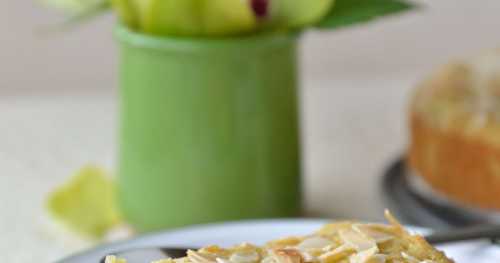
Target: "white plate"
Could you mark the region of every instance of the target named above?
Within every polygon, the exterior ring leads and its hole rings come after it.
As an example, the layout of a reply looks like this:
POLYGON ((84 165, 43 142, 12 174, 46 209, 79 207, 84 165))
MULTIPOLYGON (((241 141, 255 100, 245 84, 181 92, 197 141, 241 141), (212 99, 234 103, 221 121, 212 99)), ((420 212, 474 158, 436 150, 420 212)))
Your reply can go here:
MULTIPOLYGON (((62 260, 58 263, 98 263, 102 256, 112 252, 117 251, 140 247, 162 246, 181 247, 199 247, 211 244, 217 244, 223 246, 228 246, 239 243, 248 241, 255 244, 262 244, 269 240, 292 235, 298 235, 310 233, 329 221, 325 220, 305 219, 286 219, 284 220, 259 220, 245 221, 189 227, 173 231, 164 232, 142 236, 131 240, 98 247, 94 249, 78 254, 62 260)), ((458 263, 485 263, 500 262, 500 246, 493 246, 486 242, 470 242, 444 246, 439 247, 450 257, 454 259, 458 263)), ((422 233, 428 231, 421 228, 409 227, 410 231, 422 233)))

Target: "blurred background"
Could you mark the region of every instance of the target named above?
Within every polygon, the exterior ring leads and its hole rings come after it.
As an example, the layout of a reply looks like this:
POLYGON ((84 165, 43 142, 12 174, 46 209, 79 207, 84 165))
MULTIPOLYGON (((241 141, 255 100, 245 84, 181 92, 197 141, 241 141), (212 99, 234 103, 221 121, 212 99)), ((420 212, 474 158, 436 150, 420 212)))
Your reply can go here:
MULTIPOLYGON (((435 67, 453 58, 500 46, 499 19, 500 2, 496 0, 468 1, 464 0, 417 1, 423 8, 412 13, 393 17, 368 26, 351 28, 334 32, 308 32, 301 45, 303 146, 305 156, 304 199, 307 216, 336 218, 345 217, 380 221, 385 204, 381 196, 379 179, 386 167, 405 150, 407 143, 406 113, 409 98, 415 85, 435 67)), ((14 242, 30 248, 32 254, 44 255, 44 260, 60 257, 70 243, 43 242, 52 239, 52 233, 45 228, 43 208, 40 204, 46 194, 84 164, 93 163, 102 165, 110 170, 114 168, 117 82, 116 77, 117 54, 111 33, 113 29, 114 19, 111 14, 64 33, 48 34, 43 30, 61 20, 57 14, 43 8, 34 1, 1 1, 0 6, 0 153, 0 251, 8 251, 14 242)), ((33 256, 18 253, 18 257, 27 259, 33 256)))
MULTIPOLYGON (((332 81, 362 76, 401 75, 423 75, 434 66, 452 57, 466 53, 497 46, 499 37, 494 30, 498 25, 496 14, 499 4, 496 0, 483 0, 476 2, 461 0, 423 1, 415 1, 424 7, 419 11, 373 24, 367 27, 353 28, 331 33, 325 32, 309 33, 303 42, 303 57, 304 79, 307 83, 311 80, 325 80, 332 81)), ((116 51, 111 33, 115 19, 110 15, 71 31, 60 34, 44 34, 44 29, 61 21, 61 16, 54 11, 45 9, 35 1, 17 1, 11 3, 6 2, 1 4, 2 51, 1 52, 3 77, 0 82, 2 94, 48 93, 54 91, 58 94, 65 92, 79 92, 90 93, 96 90, 100 92, 113 90, 115 86, 116 51), (25 72, 30 72, 29 79, 25 72)), ((353 85, 364 89, 366 85, 353 85)), ((343 85, 336 87, 341 89, 343 85)))

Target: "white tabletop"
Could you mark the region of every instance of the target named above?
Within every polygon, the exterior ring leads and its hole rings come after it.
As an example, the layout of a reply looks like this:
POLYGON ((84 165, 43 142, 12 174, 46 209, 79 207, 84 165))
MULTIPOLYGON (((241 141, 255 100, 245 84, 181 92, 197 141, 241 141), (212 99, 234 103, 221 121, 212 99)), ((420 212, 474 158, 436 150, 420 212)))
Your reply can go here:
MULTIPOLYGON (((43 204, 48 192, 66 180, 75 170, 88 163, 100 164, 113 172, 115 151, 116 97, 113 93, 99 92, 87 94, 46 95, 34 96, 13 96, 0 99, 0 129, 3 133, 0 137, 0 210, 3 214, 0 218, 0 251, 10 251, 8 256, 11 262, 23 262, 52 260, 88 245, 56 231, 44 215, 43 204)), ((308 214, 323 217, 352 217, 364 219, 380 219, 384 207, 378 192, 378 180, 386 165, 404 150, 405 141, 404 122, 405 97, 412 80, 385 76, 375 81, 343 79, 307 83, 303 90, 303 123, 305 167, 305 201, 308 214), (370 87, 362 88, 369 83, 370 87)))
MULTIPOLYGON (((500 5, 498 0, 469 1, 465 0, 421 0, 428 8, 404 17, 395 18, 363 28, 355 28, 334 33, 309 33, 304 40, 302 61, 303 83, 302 96, 305 175, 305 204, 308 215, 324 217, 351 217, 369 220, 380 219, 385 206, 378 191, 378 182, 386 166, 404 151, 407 139, 405 124, 406 107, 412 88, 418 80, 435 66, 453 57, 500 45, 498 12, 500 5)), ((0 1, 0 28, 2 44, 0 51, 0 205, 0 262, 49 262, 89 245, 66 234, 58 234, 44 215, 43 203, 49 191, 66 180, 77 169, 88 163, 95 163, 114 171, 116 112, 116 91, 109 87, 115 87, 116 55, 110 32, 112 20, 107 18, 72 32, 49 37, 32 34, 37 25, 53 23, 52 19, 29 1, 0 1)))

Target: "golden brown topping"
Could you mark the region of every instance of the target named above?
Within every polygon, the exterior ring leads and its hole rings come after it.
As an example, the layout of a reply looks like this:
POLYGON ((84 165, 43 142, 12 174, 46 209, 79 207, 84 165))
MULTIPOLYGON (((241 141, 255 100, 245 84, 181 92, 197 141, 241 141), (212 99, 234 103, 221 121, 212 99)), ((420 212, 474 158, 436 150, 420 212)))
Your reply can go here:
POLYGON ((302 238, 296 237, 286 237, 288 238, 284 238, 268 242, 266 246, 270 248, 282 248, 292 246, 294 246, 298 244, 302 241, 302 238))
POLYGON ((302 256, 300 252, 296 249, 293 249, 290 248, 286 249, 276 249, 272 251, 273 256, 276 262, 281 263, 303 263, 304 261, 302 256))
POLYGON ((488 52, 474 58, 450 63, 438 70, 428 79, 422 83, 419 87, 412 103, 414 112, 425 115, 427 121, 435 127, 442 129, 456 129, 465 130, 469 133, 476 133, 492 124, 494 125, 500 123, 500 51, 488 52))
POLYGON ((222 248, 218 246, 212 245, 213 246, 208 246, 203 248, 198 251, 200 253, 213 255, 217 257, 221 257, 223 258, 228 257, 231 253, 229 250, 222 248))

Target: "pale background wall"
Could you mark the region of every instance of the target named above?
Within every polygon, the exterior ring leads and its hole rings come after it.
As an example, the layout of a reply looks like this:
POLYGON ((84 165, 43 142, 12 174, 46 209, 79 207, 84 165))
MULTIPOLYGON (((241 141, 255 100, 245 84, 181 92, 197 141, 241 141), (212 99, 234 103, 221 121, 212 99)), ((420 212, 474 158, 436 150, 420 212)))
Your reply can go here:
MULTIPOLYGON (((430 68, 452 56, 500 45, 500 0, 424 0, 418 2, 427 7, 421 11, 403 17, 391 19, 368 27, 351 29, 333 33, 311 33, 304 41, 304 55, 305 79, 316 78, 332 79, 355 75, 397 74, 399 72, 410 72, 418 76, 430 68)), ((47 35, 39 33, 43 28, 60 20, 56 14, 42 8, 36 0, 2 0, 0 4, 0 94, 33 92, 43 94, 49 91, 65 92, 76 91, 80 92, 112 89, 115 85, 116 54, 111 34, 113 18, 108 16, 63 34, 47 35)))

